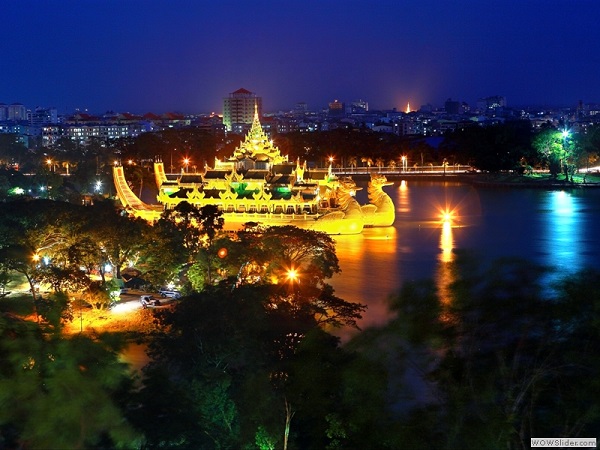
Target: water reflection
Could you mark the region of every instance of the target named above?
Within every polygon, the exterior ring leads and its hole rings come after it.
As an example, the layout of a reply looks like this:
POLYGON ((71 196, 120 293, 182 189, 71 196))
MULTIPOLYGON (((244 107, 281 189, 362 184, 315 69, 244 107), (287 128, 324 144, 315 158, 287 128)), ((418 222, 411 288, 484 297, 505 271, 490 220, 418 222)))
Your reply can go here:
MULTIPOLYGON (((441 227, 440 242, 440 249, 438 269, 435 277, 438 294, 440 301, 443 305, 449 305, 452 300, 450 287, 455 278, 452 268, 453 256, 453 250, 454 244, 452 226, 451 220, 449 216, 445 216, 441 227)), ((444 321, 451 319, 446 312, 442 312, 441 320, 444 321)))
POLYGON ((397 212, 402 213, 410 213, 411 209, 410 210, 410 205, 408 191, 408 185, 406 180, 401 180, 398 190, 398 195, 397 212))
POLYGON ((395 227, 366 228, 361 235, 335 236, 336 248, 342 273, 335 276, 331 281, 337 296, 347 300, 368 304, 368 310, 360 324, 361 328, 385 323, 390 318, 386 299, 395 289, 391 288, 399 275, 395 270, 398 266, 397 260, 399 244, 397 231, 395 227))
MULTIPOLYGON (((384 188, 396 204, 396 220, 393 227, 365 229, 360 236, 335 236, 336 248, 342 273, 334 276, 331 282, 338 296, 346 300, 368 304, 368 309, 359 325, 363 328, 388 322, 390 315, 386 305, 388 296, 396 294, 406 282, 427 279, 435 281, 443 299, 449 302, 448 287, 454 280, 456 250, 465 251, 481 259, 482 264, 490 263, 502 257, 522 257, 535 263, 558 267, 561 274, 596 264, 600 259, 600 240, 597 236, 597 225, 600 221, 600 189, 581 190, 568 192, 510 189, 488 189, 450 182, 409 181, 384 188), (454 213, 448 226, 442 222, 443 211, 454 213)), ((357 196, 362 204, 368 202, 364 188, 357 196)))
POLYGON ((585 214, 581 210, 580 198, 575 197, 574 193, 563 191, 549 192, 544 203, 546 207, 542 208, 543 215, 542 220, 544 236, 541 242, 543 247, 542 252, 547 258, 545 264, 558 268, 559 272, 565 269, 572 270, 578 270, 582 268, 580 255, 585 251, 582 230, 586 219, 585 214))
POLYGON ((453 258, 453 253, 452 253, 454 241, 453 242, 452 226, 450 220, 444 220, 441 230, 440 245, 441 250, 440 259, 441 263, 448 263, 452 262, 453 258))

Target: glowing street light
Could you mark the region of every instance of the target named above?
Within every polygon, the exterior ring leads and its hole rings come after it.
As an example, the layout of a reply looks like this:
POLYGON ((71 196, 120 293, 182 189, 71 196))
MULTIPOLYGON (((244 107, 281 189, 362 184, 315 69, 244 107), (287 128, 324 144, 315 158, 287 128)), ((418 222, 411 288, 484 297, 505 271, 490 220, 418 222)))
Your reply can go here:
POLYGON ((296 269, 292 268, 288 270, 286 276, 287 280, 292 282, 292 283, 298 280, 298 273, 296 269))
POLYGON ((402 171, 405 172, 407 171, 407 157, 406 155, 402 155, 401 157, 402 165, 402 171))
POLYGON ((184 158, 183 161, 183 163, 185 167, 185 172, 188 172, 189 162, 190 164, 190 159, 188 158, 184 158))

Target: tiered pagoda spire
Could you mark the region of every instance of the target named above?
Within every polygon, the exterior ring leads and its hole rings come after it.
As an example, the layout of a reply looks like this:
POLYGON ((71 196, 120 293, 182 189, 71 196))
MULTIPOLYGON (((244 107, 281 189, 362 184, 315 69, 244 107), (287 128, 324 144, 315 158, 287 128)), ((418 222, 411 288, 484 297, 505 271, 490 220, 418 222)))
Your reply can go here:
POLYGON ((279 150, 268 137, 262 128, 258 115, 258 108, 255 103, 255 111, 252 125, 250 130, 239 147, 235 149, 232 159, 237 161, 247 158, 257 161, 267 161, 273 164, 280 164, 288 161, 287 157, 282 156, 279 150))

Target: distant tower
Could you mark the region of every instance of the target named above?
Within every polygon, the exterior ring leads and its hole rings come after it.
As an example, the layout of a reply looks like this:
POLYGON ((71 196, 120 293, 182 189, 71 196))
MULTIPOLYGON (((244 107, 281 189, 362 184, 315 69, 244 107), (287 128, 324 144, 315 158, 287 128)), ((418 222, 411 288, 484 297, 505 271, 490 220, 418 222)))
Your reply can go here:
POLYGON ((407 114, 411 112, 410 106, 410 102, 407 102, 407 107, 405 112, 407 113, 407 114))
POLYGON ((330 102, 328 106, 329 106, 328 113, 329 111, 329 116, 334 117, 341 117, 344 115, 345 109, 345 103, 341 102, 336 99, 332 102, 330 102))
POLYGON ((235 124, 244 124, 249 125, 253 123, 255 108, 256 107, 258 111, 259 117, 262 116, 262 98, 251 92, 243 88, 241 88, 232 93, 231 92, 227 98, 224 98, 223 115, 223 122, 227 129, 227 131, 232 131, 235 124))

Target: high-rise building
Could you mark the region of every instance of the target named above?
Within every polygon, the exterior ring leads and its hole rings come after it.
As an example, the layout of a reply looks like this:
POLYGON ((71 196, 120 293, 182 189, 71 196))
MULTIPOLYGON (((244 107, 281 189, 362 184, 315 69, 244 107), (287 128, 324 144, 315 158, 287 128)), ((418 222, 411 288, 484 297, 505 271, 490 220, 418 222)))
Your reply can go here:
POLYGON ((368 112, 369 109, 368 102, 358 99, 360 100, 353 101, 351 104, 351 113, 364 113, 368 112))
POLYGON ((477 107, 480 112, 484 114, 490 113, 494 113, 503 108, 507 106, 506 98, 502 96, 489 96, 491 97, 480 98, 477 102, 477 107))
POLYGON ((328 110, 329 116, 334 117, 341 117, 344 115, 345 111, 345 107, 344 103, 339 101, 337 99, 332 102, 330 102, 328 106, 328 110))
POLYGON ((456 115, 458 115, 460 110, 460 102, 458 101, 453 100, 450 98, 448 98, 445 103, 444 109, 447 114, 456 115))
POLYGON ((308 111, 308 106, 306 102, 297 102, 293 111, 295 116, 304 116, 308 111))
POLYGON ((223 122, 226 127, 227 131, 232 131, 236 125, 251 125, 254 117, 255 107, 258 112, 259 117, 262 117, 262 98, 243 88, 237 89, 237 91, 230 93, 228 97, 224 98, 223 115, 223 122))
POLYGON ((23 104, 19 103, 14 103, 7 106, 7 120, 12 121, 18 122, 27 120, 27 110, 23 104))
POLYGON ((29 121, 32 126, 41 126, 51 124, 58 124, 58 113, 56 108, 48 108, 36 107, 35 111, 32 111, 29 116, 29 121))

